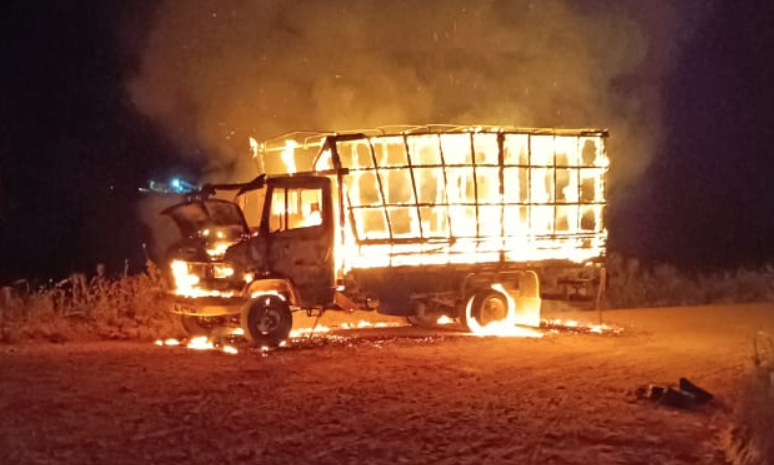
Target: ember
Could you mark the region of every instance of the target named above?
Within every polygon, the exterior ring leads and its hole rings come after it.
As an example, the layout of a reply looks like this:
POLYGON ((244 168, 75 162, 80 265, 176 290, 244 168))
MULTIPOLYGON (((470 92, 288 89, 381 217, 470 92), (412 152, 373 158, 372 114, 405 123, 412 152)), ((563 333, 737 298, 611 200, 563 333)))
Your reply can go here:
POLYGON ((624 331, 623 328, 601 324, 582 323, 575 320, 549 319, 544 319, 541 323, 541 328, 557 332, 562 331, 580 333, 603 334, 619 335, 624 331))

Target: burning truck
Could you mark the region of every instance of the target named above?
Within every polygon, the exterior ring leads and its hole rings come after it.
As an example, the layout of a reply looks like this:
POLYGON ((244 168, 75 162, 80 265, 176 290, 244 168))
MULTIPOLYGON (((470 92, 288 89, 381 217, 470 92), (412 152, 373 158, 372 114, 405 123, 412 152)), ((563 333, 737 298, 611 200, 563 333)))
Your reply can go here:
POLYGON ((607 130, 565 130, 500 127, 421 126, 332 133, 297 133, 258 143, 253 140, 253 155, 261 175, 248 183, 207 185, 189 195, 185 202, 163 211, 178 225, 183 238, 169 249, 169 270, 174 307, 189 334, 204 335, 217 326, 241 327, 249 340, 260 346, 277 346, 290 335, 293 312, 303 311, 313 316, 332 310, 347 311, 365 310, 405 316, 413 325, 428 326, 440 319, 456 318, 466 330, 483 333, 493 325, 539 325, 542 298, 571 298, 596 302, 604 288, 604 261, 607 233, 604 225, 607 130), (312 170, 298 172, 295 164, 308 156, 312 170))

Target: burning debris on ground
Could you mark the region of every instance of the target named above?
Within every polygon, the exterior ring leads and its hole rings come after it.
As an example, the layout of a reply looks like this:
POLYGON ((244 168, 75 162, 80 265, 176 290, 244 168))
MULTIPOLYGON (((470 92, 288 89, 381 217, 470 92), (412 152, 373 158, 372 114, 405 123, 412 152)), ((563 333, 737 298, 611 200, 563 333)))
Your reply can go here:
POLYGON ((172 339, 158 340, 154 343, 160 347, 179 347, 197 350, 212 350, 234 355, 240 353, 256 354, 265 357, 276 351, 339 348, 381 347, 392 344, 411 345, 430 344, 450 340, 458 340, 462 342, 471 336, 495 338, 543 338, 565 334, 618 336, 624 332, 622 327, 585 323, 574 320, 554 319, 543 319, 538 329, 515 325, 507 326, 499 322, 491 323, 477 333, 471 334, 465 332, 458 322, 448 317, 440 317, 436 328, 422 330, 394 322, 360 320, 356 322, 344 322, 333 326, 317 325, 310 327, 293 329, 286 340, 282 341, 277 347, 256 347, 248 343, 241 328, 221 328, 215 336, 201 336, 185 340, 172 339))
POLYGON ((594 324, 582 322, 575 320, 551 319, 543 319, 541 323, 541 328, 546 330, 550 333, 566 333, 589 334, 612 335, 619 335, 624 332, 624 328, 603 324, 594 324))

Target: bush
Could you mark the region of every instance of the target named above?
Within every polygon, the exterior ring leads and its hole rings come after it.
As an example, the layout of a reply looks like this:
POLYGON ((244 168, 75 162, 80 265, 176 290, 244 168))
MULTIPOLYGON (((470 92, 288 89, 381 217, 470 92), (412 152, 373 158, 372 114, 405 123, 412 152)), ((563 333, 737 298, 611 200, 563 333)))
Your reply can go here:
POLYGON ((646 269, 635 259, 625 259, 619 256, 613 255, 607 260, 608 285, 606 296, 609 306, 613 308, 630 308, 655 307, 762 302, 774 300, 774 269, 770 266, 757 270, 740 269, 736 271, 707 274, 691 274, 683 272, 672 266, 664 265, 646 269))
POLYGON ((14 342, 33 339, 41 339, 57 342, 74 339, 133 339, 148 340, 163 336, 176 335, 181 333, 178 319, 170 313, 168 305, 163 297, 163 285, 156 275, 155 268, 151 265, 148 273, 123 277, 115 281, 94 279, 88 284, 83 274, 76 274, 54 285, 34 291, 24 290, 20 292, 6 288, 0 299, 0 342, 14 342))

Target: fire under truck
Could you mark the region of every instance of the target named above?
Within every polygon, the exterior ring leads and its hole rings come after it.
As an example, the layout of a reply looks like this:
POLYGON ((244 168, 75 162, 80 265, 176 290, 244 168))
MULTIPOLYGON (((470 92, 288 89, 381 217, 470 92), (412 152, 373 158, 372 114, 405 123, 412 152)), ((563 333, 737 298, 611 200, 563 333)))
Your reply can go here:
POLYGON ((183 202, 163 211, 178 225, 183 238, 170 248, 168 269, 174 312, 180 314, 187 332, 200 336, 217 326, 241 326, 247 339, 260 346, 276 346, 289 336, 294 311, 320 316, 324 311, 372 311, 405 316, 414 325, 431 325, 442 316, 457 319, 465 329, 476 332, 493 323, 539 325, 541 298, 567 298, 597 302, 604 286, 604 259, 607 234, 604 223, 607 130, 569 130, 439 125, 328 133, 297 133, 254 144, 254 157, 262 174, 248 183, 204 185, 183 202), (296 172, 296 164, 306 159, 311 170, 296 172), (250 225, 245 217, 259 218, 250 225), (266 170, 272 163, 280 169, 266 170))

